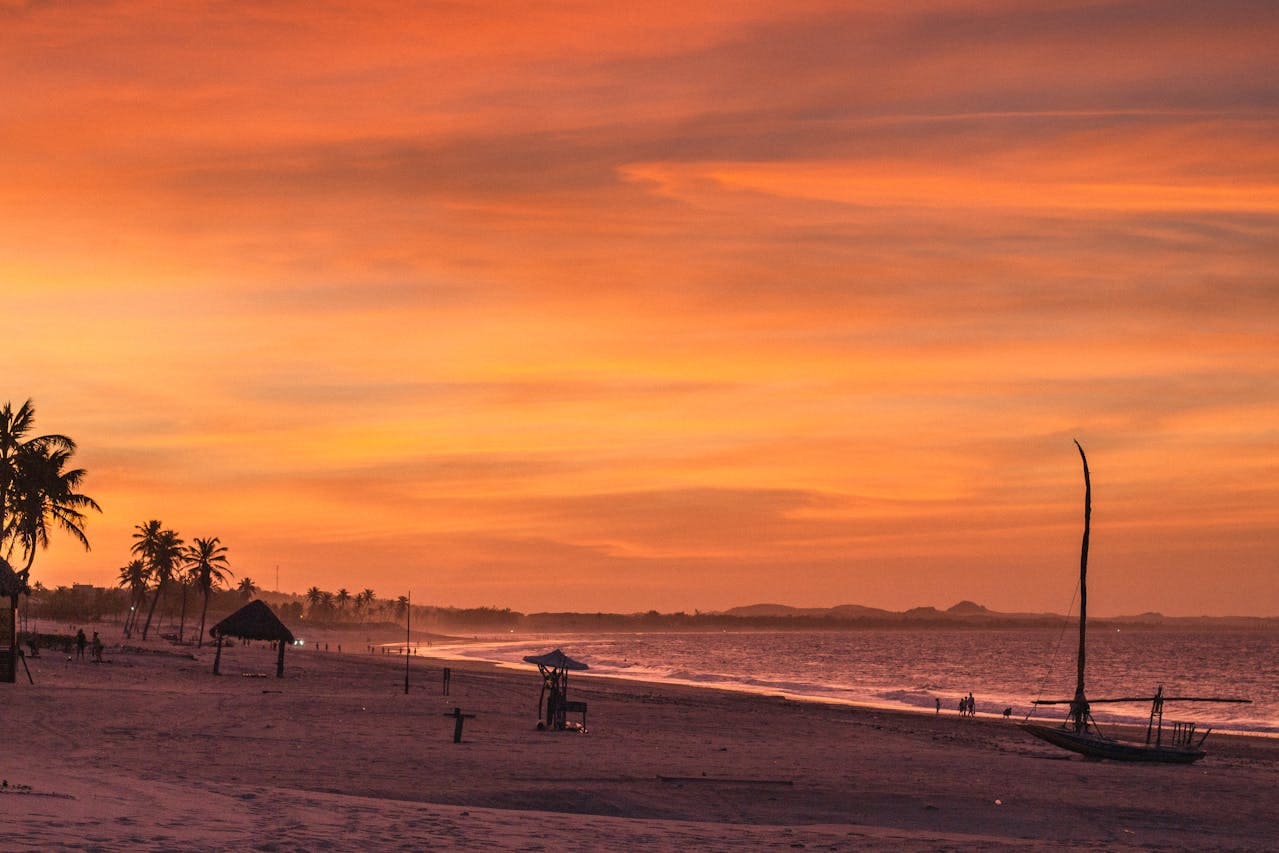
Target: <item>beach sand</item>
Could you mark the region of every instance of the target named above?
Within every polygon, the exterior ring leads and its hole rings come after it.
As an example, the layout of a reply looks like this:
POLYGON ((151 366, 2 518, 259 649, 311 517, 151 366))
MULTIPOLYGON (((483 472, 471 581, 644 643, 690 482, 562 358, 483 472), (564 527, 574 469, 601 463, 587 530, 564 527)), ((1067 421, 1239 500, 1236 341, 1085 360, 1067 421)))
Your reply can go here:
POLYGON ((289 650, 284 679, 274 678, 274 654, 263 645, 226 649, 220 678, 211 674, 213 653, 154 640, 123 650, 107 631, 107 663, 74 662, 51 650, 29 662, 36 684, 0 685, 6 746, 0 760, 0 847, 6 850, 378 850, 866 849, 945 850, 1043 847, 1108 849, 1273 849, 1279 818, 1279 740, 1212 735, 1207 759, 1193 766, 1158 766, 1089 761, 1042 744, 1003 719, 961 719, 952 711, 935 716, 792 701, 776 697, 575 676, 569 698, 589 703, 589 733, 536 731, 538 675, 474 663, 413 658, 408 696, 404 691, 404 658, 362 652, 374 638, 350 631, 328 639, 347 651, 289 650), (462 744, 453 744, 453 707, 469 714, 462 744), (441 668, 452 667, 451 696, 441 696, 441 668))

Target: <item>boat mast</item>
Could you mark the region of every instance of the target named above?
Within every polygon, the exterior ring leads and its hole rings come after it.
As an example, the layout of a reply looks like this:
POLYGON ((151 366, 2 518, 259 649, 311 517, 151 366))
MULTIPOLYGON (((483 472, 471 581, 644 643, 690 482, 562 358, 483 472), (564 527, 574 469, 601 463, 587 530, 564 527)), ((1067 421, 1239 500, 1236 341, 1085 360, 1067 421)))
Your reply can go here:
POLYGON ((1076 446, 1082 459, 1085 487, 1084 528, 1081 546, 1080 569, 1080 610, 1076 692, 1070 708, 1069 717, 1076 731, 1086 730, 1089 709, 1084 686, 1086 651, 1086 629, 1087 607, 1086 573, 1090 534, 1091 494, 1090 476, 1086 456, 1081 445, 1075 440, 1076 446))

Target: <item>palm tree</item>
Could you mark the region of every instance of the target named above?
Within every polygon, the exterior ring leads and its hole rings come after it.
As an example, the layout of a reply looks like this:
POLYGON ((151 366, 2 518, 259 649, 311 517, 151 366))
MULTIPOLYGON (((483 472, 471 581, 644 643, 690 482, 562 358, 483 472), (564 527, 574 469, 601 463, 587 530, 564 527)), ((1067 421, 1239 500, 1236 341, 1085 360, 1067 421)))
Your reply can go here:
POLYGON ((185 548, 178 558, 179 564, 174 572, 173 579, 179 586, 181 590, 181 604, 178 641, 182 642, 184 638, 185 624, 185 617, 187 609, 188 594, 192 586, 194 579, 191 566, 186 563, 185 548))
POLYGON ((17 521, 22 515, 16 499, 22 494, 29 461, 32 457, 59 450, 74 451, 76 445, 69 437, 58 435, 27 437, 34 424, 34 408, 31 400, 27 400, 15 411, 10 401, 0 408, 0 544, 7 544, 6 553, 11 554, 18 531, 17 521))
POLYGON ((247 576, 240 581, 237 587, 240 596, 243 600, 248 601, 259 591, 259 587, 254 583, 252 579, 247 576))
POLYGON ((400 595, 395 601, 395 613, 397 618, 404 615, 408 612, 409 604, 409 598, 405 595, 400 595))
POLYGON ((325 593, 316 586, 313 586, 306 591, 305 595, 310 607, 310 614, 314 616, 322 600, 325 593))
POLYGON ((366 608, 371 611, 373 607, 373 603, 375 599, 375 592, 370 588, 366 588, 359 594, 363 597, 366 608))
POLYGON ((191 570, 196 589, 203 595, 203 601, 197 647, 202 647, 208 603, 212 590, 225 581, 231 573, 227 564, 226 547, 221 545, 218 537, 203 539, 197 537, 193 539, 193 544, 186 549, 186 558, 191 570))
POLYGON ((337 592, 335 598, 336 603, 340 612, 345 613, 346 608, 352 597, 347 589, 341 587, 337 592))
MULTIPOLYGON (((143 564, 148 581, 156 580, 154 554, 159 545, 163 528, 162 522, 154 519, 140 525, 135 526, 135 533, 131 535, 135 541, 129 551, 143 564)), ((145 597, 141 604, 145 606, 145 597)), ((149 627, 150 618, 146 621, 149 627)), ((157 599, 159 590, 157 586, 157 599)))
POLYGON ((65 436, 55 434, 27 437, 34 424, 34 407, 30 399, 15 411, 9 401, 0 408, 0 553, 10 560, 20 548, 26 565, 18 574, 24 587, 37 550, 48 547, 50 525, 69 533, 88 549, 89 544, 83 530, 84 510, 101 510, 91 498, 76 492, 86 473, 83 469, 66 470, 66 465, 76 450, 75 442, 65 436))
MULTIPOLYGON (((49 547, 48 531, 50 526, 59 527, 73 535, 88 549, 89 544, 83 530, 84 509, 101 510, 92 499, 76 491, 85 473, 83 469, 65 470, 66 464, 77 448, 69 437, 54 434, 28 437, 34 423, 34 406, 28 399, 15 411, 10 401, 0 409, 0 563, 8 576, 5 585, 11 614, 17 612, 19 595, 29 591, 29 575, 37 549, 49 547), (22 550, 26 566, 15 572, 10 561, 18 547, 22 550)), ((10 681, 14 680, 13 663, 18 657, 18 631, 9 631, 8 667, 3 677, 10 681)))
POLYGON ((149 573, 144 561, 135 558, 120 570, 118 587, 128 588, 130 592, 130 610, 125 622, 124 631, 126 637, 131 637, 138 612, 145 601, 146 591, 149 579, 149 573))
POLYGON ((131 550, 147 563, 151 575, 156 581, 156 586, 143 631, 143 640, 147 637, 157 604, 163 593, 166 582, 170 580, 181 558, 183 541, 175 531, 163 528, 159 520, 151 520, 145 524, 136 526, 137 532, 132 536, 136 541, 131 550))
POLYGON ((74 537, 88 550, 89 544, 83 530, 85 515, 81 510, 90 509, 101 512, 100 507, 93 499, 76 491, 85 475, 84 469, 65 470, 65 466, 72 455, 72 451, 59 449, 45 453, 33 452, 26 461, 26 469, 19 481, 19 488, 15 495, 19 515, 15 520, 16 535, 12 544, 20 543, 26 554, 26 563, 23 573, 28 574, 38 548, 47 549, 49 542, 48 532, 51 525, 60 528, 74 537))

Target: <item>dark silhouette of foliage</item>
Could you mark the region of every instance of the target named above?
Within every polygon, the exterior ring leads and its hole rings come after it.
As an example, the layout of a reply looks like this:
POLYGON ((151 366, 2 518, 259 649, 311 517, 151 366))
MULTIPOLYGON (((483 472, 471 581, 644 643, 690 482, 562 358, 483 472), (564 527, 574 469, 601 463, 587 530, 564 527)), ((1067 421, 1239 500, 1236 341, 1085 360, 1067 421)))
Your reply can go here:
POLYGON ((148 565, 150 576, 155 580, 156 585, 142 635, 143 640, 147 638, 156 607, 164 591, 165 585, 171 579, 181 560, 183 552, 183 541, 174 530, 164 529, 160 520, 152 520, 136 527, 137 532, 132 535, 136 541, 130 550, 142 559, 148 565))
POLYGON ((203 643, 205 623, 210 595, 214 588, 225 582, 232 573, 229 568, 226 554, 227 548, 221 544, 218 537, 203 539, 196 537, 185 553, 195 586, 203 599, 197 647, 201 647, 203 643))

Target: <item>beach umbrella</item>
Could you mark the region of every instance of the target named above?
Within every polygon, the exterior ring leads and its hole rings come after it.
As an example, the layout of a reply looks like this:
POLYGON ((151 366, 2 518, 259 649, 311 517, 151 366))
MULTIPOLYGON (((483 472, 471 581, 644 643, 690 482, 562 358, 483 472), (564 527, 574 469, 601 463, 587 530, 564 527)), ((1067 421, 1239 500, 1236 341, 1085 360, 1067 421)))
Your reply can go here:
POLYGON ((558 648, 550 652, 536 656, 524 656, 523 661, 551 669, 580 671, 589 669, 588 665, 575 660, 569 657, 558 648))

